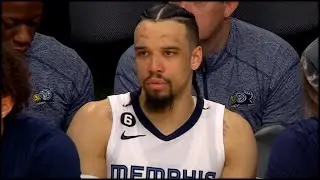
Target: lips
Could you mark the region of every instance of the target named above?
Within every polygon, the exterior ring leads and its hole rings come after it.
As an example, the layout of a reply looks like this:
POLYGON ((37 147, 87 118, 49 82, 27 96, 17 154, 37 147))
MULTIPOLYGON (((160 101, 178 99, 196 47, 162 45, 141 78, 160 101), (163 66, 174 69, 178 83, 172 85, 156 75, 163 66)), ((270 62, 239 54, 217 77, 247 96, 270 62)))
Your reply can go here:
POLYGON ((146 81, 146 85, 153 89, 162 89, 166 84, 167 86, 167 82, 164 80, 160 78, 152 78, 146 81))
POLYGON ((14 48, 14 50, 20 53, 24 53, 22 54, 27 53, 25 52, 29 49, 25 48, 14 48))
POLYGON ((166 81, 160 78, 151 78, 145 82, 147 83, 145 84, 166 84, 166 81))

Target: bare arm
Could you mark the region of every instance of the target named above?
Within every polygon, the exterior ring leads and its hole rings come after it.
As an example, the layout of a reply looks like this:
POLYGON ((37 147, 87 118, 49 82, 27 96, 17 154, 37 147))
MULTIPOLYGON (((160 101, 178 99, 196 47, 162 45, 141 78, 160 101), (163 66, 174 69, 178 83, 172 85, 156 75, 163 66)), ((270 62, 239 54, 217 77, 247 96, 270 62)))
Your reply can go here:
POLYGON ((82 107, 80 109, 75 115, 69 128, 67 132, 69 136, 74 142, 77 148, 80 158, 81 170, 83 175, 88 175, 95 176, 101 178, 106 178, 107 173, 106 170, 106 151, 108 139, 110 135, 111 128, 112 122, 111 109, 108 100, 101 100, 103 101, 92 102, 88 103, 82 107))
POLYGON ((257 156, 257 147, 256 142, 253 131, 251 127, 247 121, 239 115, 226 109, 224 119, 224 127, 223 131, 224 135, 225 157, 226 155, 224 168, 222 174, 222 178, 256 178, 257 156))

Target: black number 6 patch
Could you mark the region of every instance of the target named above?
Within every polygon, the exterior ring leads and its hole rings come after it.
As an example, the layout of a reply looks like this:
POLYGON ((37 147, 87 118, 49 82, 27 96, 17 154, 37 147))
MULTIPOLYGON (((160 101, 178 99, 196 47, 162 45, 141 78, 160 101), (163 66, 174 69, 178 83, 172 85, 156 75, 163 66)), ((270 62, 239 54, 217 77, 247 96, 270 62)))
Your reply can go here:
POLYGON ((136 123, 135 117, 130 113, 126 112, 122 114, 121 115, 121 123, 126 126, 131 127, 133 127, 136 123))

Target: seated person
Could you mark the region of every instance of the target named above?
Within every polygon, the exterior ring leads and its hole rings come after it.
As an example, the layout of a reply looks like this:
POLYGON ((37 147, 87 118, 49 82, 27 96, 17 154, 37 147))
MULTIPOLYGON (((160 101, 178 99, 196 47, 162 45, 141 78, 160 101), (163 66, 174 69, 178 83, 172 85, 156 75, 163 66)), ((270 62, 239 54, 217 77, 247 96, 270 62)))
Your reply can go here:
POLYGON ((78 154, 75 146, 70 138, 63 132, 55 128, 42 125, 45 119, 36 119, 21 112, 27 103, 31 93, 28 68, 25 59, 16 56, 5 51, 2 51, 2 68, 1 105, 1 132, 0 163, 0 179, 9 178, 80 178, 80 163, 78 154))
POLYGON ((174 4, 167 4, 152 7, 144 12, 140 21, 136 27, 134 35, 134 49, 136 57, 135 62, 139 83, 142 88, 135 92, 110 96, 105 100, 88 103, 77 112, 67 132, 75 143, 79 152, 83 177, 116 178, 193 178, 209 179, 216 178, 252 178, 256 177, 257 153, 256 143, 253 132, 248 122, 239 115, 228 110, 223 105, 198 97, 192 96, 192 81, 193 71, 200 66, 202 59, 202 49, 199 45, 198 28, 193 14, 174 4))
POLYGON ((301 60, 301 66, 303 76, 304 100, 306 116, 305 119, 298 121, 293 125, 288 127, 288 128, 278 135, 273 145, 269 161, 268 169, 266 173, 266 178, 313 178, 320 177, 320 167, 319 130, 319 52, 319 38, 318 38, 309 45, 303 53, 301 60))
MULTIPOLYGON (((239 2, 231 1, 197 1, 193 2, 181 1, 172 2, 186 9, 194 14, 199 28, 200 44, 203 48, 205 58, 202 65, 195 73, 194 94, 198 88, 198 94, 207 99, 223 104, 227 108, 240 114, 250 123, 254 132, 265 126, 277 124, 287 125, 301 118, 300 114, 301 110, 300 99, 302 94, 301 81, 299 74, 299 57, 293 47, 274 33, 231 17, 239 2)), ((118 64, 115 76, 114 93, 117 94, 134 91, 138 89, 139 85, 134 66, 134 46, 131 46, 121 57, 118 64)))
POLYGON ((40 23, 43 9, 43 2, 40 0, 36 1, 7 1, 1 2, 2 8, 2 41, 6 41, 8 45, 12 49, 17 53, 26 55, 26 60, 28 63, 31 73, 31 78, 32 90, 29 105, 23 110, 30 112, 30 115, 45 120, 48 125, 59 129, 66 130, 75 112, 84 104, 94 99, 93 81, 91 73, 88 67, 75 51, 65 46, 52 37, 47 36, 36 32, 37 28, 40 23))

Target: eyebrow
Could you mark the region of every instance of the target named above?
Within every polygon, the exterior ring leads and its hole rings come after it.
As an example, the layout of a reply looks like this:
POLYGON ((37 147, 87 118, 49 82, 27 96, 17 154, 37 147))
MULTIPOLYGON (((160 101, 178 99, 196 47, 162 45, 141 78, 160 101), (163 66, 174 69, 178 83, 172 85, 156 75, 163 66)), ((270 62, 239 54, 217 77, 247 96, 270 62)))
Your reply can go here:
MULTIPOLYGON (((174 50, 179 51, 182 49, 176 46, 165 46, 160 48, 163 50, 174 50)), ((143 50, 148 48, 144 46, 136 46, 133 48, 137 51, 138 50, 143 50)))
MULTIPOLYGON (((17 16, 3 16, 3 19, 5 19, 13 21, 22 21, 22 19, 17 16)), ((42 16, 43 15, 37 15, 33 16, 27 19, 37 20, 41 20, 42 16)))
POLYGON ((180 51, 181 49, 179 47, 175 46, 164 46, 166 47, 161 47, 161 49, 166 50, 173 50, 180 51))
POLYGON ((144 46, 135 46, 134 49, 137 50, 143 50, 147 48, 144 46))

